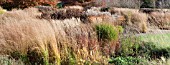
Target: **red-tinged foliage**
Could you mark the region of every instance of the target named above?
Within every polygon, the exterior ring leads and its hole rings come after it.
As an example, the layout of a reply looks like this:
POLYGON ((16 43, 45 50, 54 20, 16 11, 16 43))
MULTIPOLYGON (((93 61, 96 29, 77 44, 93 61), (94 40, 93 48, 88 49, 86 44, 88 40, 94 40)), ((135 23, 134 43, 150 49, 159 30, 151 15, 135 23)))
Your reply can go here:
POLYGON ((14 8, 21 8, 21 9, 30 7, 40 5, 46 5, 55 7, 59 1, 65 2, 64 3, 64 5, 67 6, 74 5, 78 5, 85 6, 91 4, 90 2, 94 2, 94 0, 0 0, 0 6, 1 6, 6 9, 10 10, 14 8))
POLYGON ((58 0, 4 0, 0 1, 0 6, 1 6, 6 9, 19 8, 25 8, 39 5, 44 5, 55 6, 57 4, 58 0))
MULTIPOLYGON (((65 6, 70 6, 70 5, 80 5, 80 6, 86 6, 93 3, 92 2, 95 2, 95 0, 59 0, 65 3, 65 6)), ((94 4, 94 3, 93 4, 94 4)))

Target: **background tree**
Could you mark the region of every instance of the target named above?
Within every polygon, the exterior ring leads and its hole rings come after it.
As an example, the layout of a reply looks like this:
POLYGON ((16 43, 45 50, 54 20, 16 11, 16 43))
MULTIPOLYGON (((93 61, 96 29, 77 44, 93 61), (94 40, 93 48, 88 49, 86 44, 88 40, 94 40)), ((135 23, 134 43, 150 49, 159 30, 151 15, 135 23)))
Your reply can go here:
POLYGON ((154 8, 154 2, 157 0, 143 0, 143 5, 142 3, 141 8, 154 8))

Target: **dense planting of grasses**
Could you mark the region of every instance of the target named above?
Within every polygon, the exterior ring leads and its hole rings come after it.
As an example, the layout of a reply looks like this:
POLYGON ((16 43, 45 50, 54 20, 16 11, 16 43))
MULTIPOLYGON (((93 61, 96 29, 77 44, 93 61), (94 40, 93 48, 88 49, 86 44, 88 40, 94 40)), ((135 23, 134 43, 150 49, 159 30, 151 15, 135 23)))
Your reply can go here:
MULTIPOLYGON (((27 8, 29 9, 20 10, 8 11, 0 15, 0 56, 0 64, 5 65, 3 64, 26 65, 83 65, 106 65, 110 64, 121 65, 143 65, 156 64, 160 62, 162 64, 168 64, 170 55, 170 48, 169 43, 170 35, 169 33, 165 34, 149 34, 136 36, 131 34, 143 33, 147 32, 148 27, 147 26, 148 15, 144 13, 138 12, 137 10, 127 9, 117 9, 120 15, 122 15, 122 21, 116 20, 119 19, 113 16, 117 14, 112 14, 109 12, 100 12, 100 9, 90 9, 87 13, 83 22, 81 16, 86 14, 76 15, 73 7, 71 16, 69 12, 61 12, 55 11, 57 12, 53 14, 51 19, 51 14, 47 13, 42 13, 38 12, 38 10, 34 8, 27 8), (95 13, 89 13, 91 10, 100 13, 93 15, 95 13), (66 15, 60 15, 64 13, 66 15), (45 18, 42 18, 44 14, 45 18), (131 35, 125 35, 129 33, 131 35), (152 61, 154 63, 148 63, 152 61), (85 23, 84 21, 89 21, 85 23)), ((82 12, 83 10, 79 11, 82 12)))
POLYGON ((85 24, 78 19, 79 18, 75 18, 60 20, 47 20, 36 18, 41 15, 37 11, 37 9, 31 8, 33 9, 18 10, 5 13, 2 15, 0 15, 0 49, 0 53, 5 55, 9 55, 10 59, 19 60, 20 60, 25 64, 31 65, 38 64, 47 65, 51 64, 60 65, 73 65, 82 64, 80 65, 88 64, 86 65, 95 64, 102 64, 107 65, 108 63, 107 61, 110 55, 111 54, 115 53, 115 51, 118 47, 116 46, 120 43, 118 43, 118 36, 119 30, 115 30, 116 26, 110 24, 108 25, 101 24, 105 26, 105 27, 100 28, 104 30, 105 31, 101 31, 97 28, 94 26, 101 26, 98 24, 85 24), (116 39, 113 41, 109 39, 111 38, 104 38, 109 40, 105 41, 99 41, 100 37, 98 37, 97 31, 103 32, 107 32, 104 34, 112 38, 110 39, 116 39), (103 42, 108 42, 107 44, 103 42))

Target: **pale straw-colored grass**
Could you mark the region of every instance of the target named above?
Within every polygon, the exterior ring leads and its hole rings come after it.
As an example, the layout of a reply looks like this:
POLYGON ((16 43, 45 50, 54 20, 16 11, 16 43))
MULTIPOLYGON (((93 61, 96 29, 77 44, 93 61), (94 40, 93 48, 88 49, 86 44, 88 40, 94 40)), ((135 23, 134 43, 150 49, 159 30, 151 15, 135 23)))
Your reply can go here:
MULTIPOLYGON (((35 19, 35 17, 31 15, 35 15, 34 14, 30 14, 30 12, 34 13, 31 11, 26 11, 19 10, 17 11, 8 12, 0 16, 1 23, 0 26, 0 47, 0 52, 3 54, 8 54, 14 52, 18 52, 22 54, 27 54, 27 52, 29 49, 33 49, 37 47, 39 48, 37 49, 41 50, 41 52, 44 56, 46 53, 44 52, 49 52, 49 58, 54 57, 56 61, 57 65, 58 64, 60 63, 58 59, 60 59, 60 58, 56 42, 55 33, 51 25, 48 21, 44 20, 35 19)), ((38 10, 32 9, 36 11, 38 10)))
POLYGON ((85 24, 81 22, 79 18, 75 18, 62 20, 49 20, 39 19, 35 17, 40 16, 40 12, 39 14, 36 9, 33 8, 29 9, 31 8, 24 10, 17 10, 5 13, 5 14, 0 15, 0 54, 9 55, 13 52, 18 52, 22 54, 27 54, 29 50, 39 50, 44 57, 45 55, 45 60, 49 61, 47 62, 52 62, 58 65, 61 63, 61 64, 69 62, 70 63, 72 62, 71 59, 76 59, 74 60, 76 64, 83 64, 87 62, 91 63, 90 64, 94 63, 107 64, 107 59, 105 55, 102 55, 102 51, 100 50, 99 43, 97 39, 97 36, 92 24, 85 24))

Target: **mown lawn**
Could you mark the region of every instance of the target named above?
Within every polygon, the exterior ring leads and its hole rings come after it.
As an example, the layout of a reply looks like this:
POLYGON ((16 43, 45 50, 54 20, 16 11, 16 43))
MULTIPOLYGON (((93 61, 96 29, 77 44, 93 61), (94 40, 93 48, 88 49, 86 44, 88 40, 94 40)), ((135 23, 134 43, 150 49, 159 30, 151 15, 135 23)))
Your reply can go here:
POLYGON ((139 36, 140 40, 146 42, 151 42, 155 44, 160 47, 170 47, 170 33, 167 33, 163 34, 148 34, 139 36))

